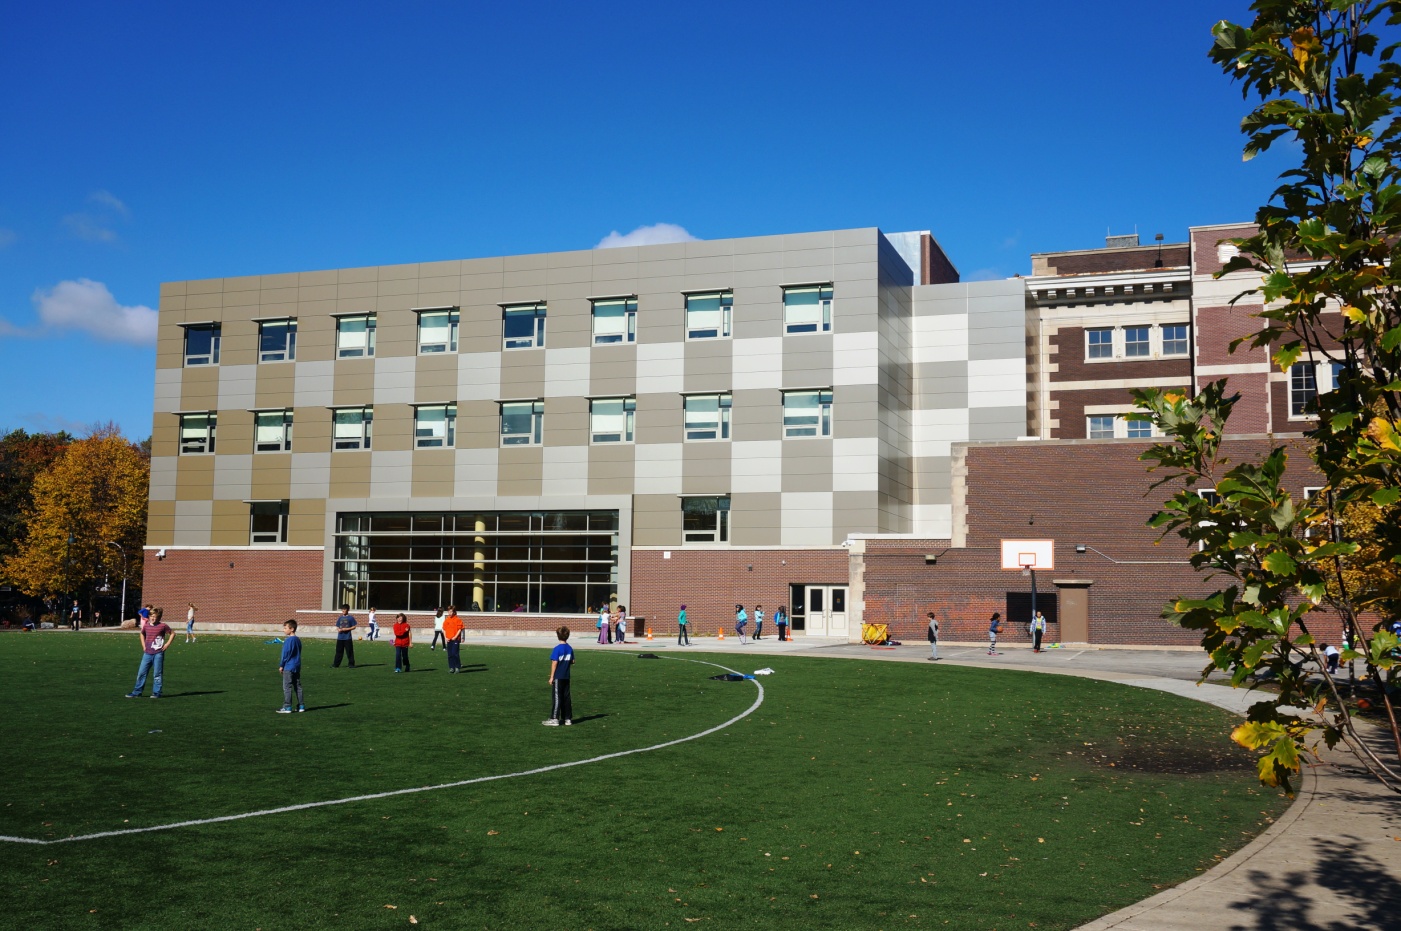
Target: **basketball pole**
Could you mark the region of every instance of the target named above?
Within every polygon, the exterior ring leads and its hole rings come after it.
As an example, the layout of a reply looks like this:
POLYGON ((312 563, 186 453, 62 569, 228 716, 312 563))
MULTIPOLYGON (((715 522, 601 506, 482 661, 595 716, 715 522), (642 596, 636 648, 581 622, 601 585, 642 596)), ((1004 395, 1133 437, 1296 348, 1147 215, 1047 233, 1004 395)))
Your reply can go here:
POLYGON ((1034 621, 1037 611, 1037 591, 1036 570, 1034 567, 1030 569, 1031 575, 1031 610, 1032 620, 1034 621))

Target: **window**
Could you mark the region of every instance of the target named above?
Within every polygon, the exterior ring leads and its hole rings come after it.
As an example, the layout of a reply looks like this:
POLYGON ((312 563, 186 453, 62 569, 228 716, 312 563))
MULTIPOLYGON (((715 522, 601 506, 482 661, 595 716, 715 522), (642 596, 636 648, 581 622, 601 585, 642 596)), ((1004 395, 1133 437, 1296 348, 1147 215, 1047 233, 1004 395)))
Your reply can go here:
POLYGON ((730 438, 730 418, 732 398, 728 393, 720 395, 697 395, 684 397, 684 410, 685 439, 689 441, 696 440, 722 440, 730 438))
POLYGON ((1151 438, 1154 434, 1154 426, 1151 421, 1132 420, 1124 419, 1127 438, 1151 438))
POLYGON ((250 545, 287 543, 288 501, 272 501, 270 502, 250 502, 250 545))
POLYGON ((728 542, 730 507, 730 497, 687 497, 682 499, 683 521, 683 538, 685 542, 728 542))
POLYGON ((291 410, 255 412, 255 452, 286 452, 292 450, 292 433, 293 415, 291 410))
POLYGON ((1100 358, 1113 358, 1113 328, 1097 328, 1087 330, 1087 358, 1093 359, 1100 358))
POLYGON ((420 354, 458 352, 459 312, 454 309, 419 311, 419 345, 418 350, 420 354))
POLYGON ((687 339, 700 339, 727 338, 731 336, 731 325, 733 297, 730 291, 686 295, 686 323, 687 339))
POLYGON ((1167 356, 1187 355, 1189 351, 1188 338, 1188 324, 1171 324, 1162 326, 1162 336, 1163 344, 1162 355, 1167 356))
POLYGON ((1113 438, 1115 416, 1109 415, 1107 416, 1092 416, 1088 418, 1088 438, 1095 439, 1113 438))
POLYGON ((634 441, 635 398, 620 398, 618 399, 595 399, 590 402, 591 420, 591 441, 596 444, 609 443, 629 443, 634 441))
POLYGON ((783 393, 784 421, 784 436, 789 438, 804 437, 831 437, 831 417, 832 393, 830 389, 817 390, 791 391, 783 393))
POLYGON ((501 445, 540 445, 543 441, 543 414, 544 402, 538 401, 505 402, 501 403, 501 445))
POLYGON ((259 363, 295 361, 295 354, 297 330, 297 321, 293 319, 274 321, 263 321, 259 323, 259 363))
POLYGON ((636 342, 636 326, 637 300, 634 297, 593 301, 593 340, 595 345, 630 343, 636 342))
POLYGON ((337 409, 333 411, 333 450, 367 450, 371 448, 373 411, 371 407, 337 409))
POLYGON ((421 406, 415 408, 415 447, 420 449, 433 448, 451 448, 455 446, 455 428, 456 404, 438 405, 421 406))
POLYGON ((188 414, 180 416, 180 455, 203 454, 211 454, 215 452, 215 439, 217 414, 211 413, 188 414))
POLYGON ((1302 417, 1310 415, 1310 407, 1316 398, 1318 390, 1315 368, 1311 362, 1295 363, 1290 370, 1289 393, 1290 417, 1302 417))
POLYGON ((526 305, 503 307, 503 344, 505 349, 542 348, 545 344, 545 331, 546 305, 542 303, 526 305))
POLYGON ((832 327, 832 287, 828 285, 784 288, 784 309, 785 333, 829 332, 832 327))
POLYGON ((184 362, 185 366, 208 365, 217 365, 219 361, 221 337, 221 326, 216 324, 185 326, 185 358, 184 362))
POLYGON ((337 318, 337 359, 374 357, 375 352, 376 315, 351 316, 337 318))
POLYGON ((1132 326, 1124 328, 1125 344, 1125 356, 1133 358, 1145 358, 1150 356, 1150 326, 1132 326))

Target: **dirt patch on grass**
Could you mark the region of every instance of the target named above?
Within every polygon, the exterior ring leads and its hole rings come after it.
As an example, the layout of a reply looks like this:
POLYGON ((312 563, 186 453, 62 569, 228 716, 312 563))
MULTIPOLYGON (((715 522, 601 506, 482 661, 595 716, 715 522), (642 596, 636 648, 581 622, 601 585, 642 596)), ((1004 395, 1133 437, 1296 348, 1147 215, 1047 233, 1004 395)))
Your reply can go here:
POLYGON ((1121 737, 1111 742, 1084 746, 1071 754, 1094 766, 1122 771, 1172 775, 1198 775, 1237 772, 1255 772, 1256 762, 1254 754, 1234 744, 1223 735, 1219 739, 1188 743, 1177 741, 1168 742, 1134 736, 1121 737))

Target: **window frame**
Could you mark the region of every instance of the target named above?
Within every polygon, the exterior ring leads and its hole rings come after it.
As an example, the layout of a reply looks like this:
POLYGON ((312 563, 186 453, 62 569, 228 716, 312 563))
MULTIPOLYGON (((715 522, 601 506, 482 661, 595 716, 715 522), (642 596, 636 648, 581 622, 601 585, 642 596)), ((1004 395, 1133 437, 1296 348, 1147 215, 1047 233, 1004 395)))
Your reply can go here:
POLYGON ((1093 440, 1120 439, 1144 439, 1161 438, 1162 434, 1151 421, 1130 421, 1126 416, 1134 411, 1119 411, 1113 412, 1085 413, 1085 438, 1093 440), (1110 420, 1109 428, 1110 433, 1106 435, 1101 425, 1097 432, 1095 421, 1110 420), (1149 431, 1145 434, 1137 434, 1130 432, 1136 428, 1141 429, 1145 427, 1149 431))
POLYGON ((543 301, 500 305, 502 310, 502 351, 545 348, 546 343, 546 331, 547 303, 543 301), (528 312, 533 322, 529 336, 509 336, 507 329, 507 322, 513 315, 524 317, 528 312))
POLYGON ((218 366, 220 360, 222 323, 217 322, 183 325, 183 367, 210 366, 218 366), (192 354, 190 347, 190 337, 192 333, 210 333, 210 344, 207 352, 192 354))
POLYGON ((274 546, 287 544, 289 501, 285 500, 277 501, 249 501, 249 546, 274 546), (260 534, 265 538, 269 531, 256 529, 257 518, 269 516, 269 504, 276 509, 270 514, 276 518, 277 524, 276 530, 271 533, 276 539, 259 539, 260 534), (263 510, 260 515, 260 506, 263 510))
POLYGON ((292 452, 294 411, 290 408, 283 409, 263 410, 253 411, 254 417, 254 454, 268 453, 292 452), (264 448, 265 442, 260 437, 260 432, 263 428, 262 418, 277 416, 282 418, 280 424, 268 424, 269 428, 280 425, 281 435, 275 447, 270 442, 266 444, 269 448, 264 448))
POLYGON ((732 528, 730 495, 685 495, 681 496, 682 521, 682 543, 729 543, 732 528), (714 502, 712 509, 715 519, 714 528, 688 529, 687 519, 693 512, 687 511, 690 502, 714 502))
POLYGON ((216 451, 217 429, 217 411, 184 413, 179 415, 178 455, 213 455, 216 451), (200 439, 187 439, 187 421, 192 421, 199 418, 205 419, 203 434, 200 439), (200 443, 200 448, 188 448, 187 444, 200 443))
POLYGON ((417 309, 417 355, 444 355, 459 353, 460 325, 460 309, 455 307, 417 309), (424 317, 443 315, 447 316, 447 342, 424 343, 424 317), (430 348, 439 346, 443 348, 430 348))
POLYGON ((336 360, 349 359, 374 358, 375 354, 377 323, 377 313, 336 316, 336 360), (363 347, 345 346, 342 338, 349 332, 343 329, 346 323, 363 322, 365 341, 363 347))
POLYGON ((833 405, 833 390, 831 388, 786 390, 782 392, 783 422, 783 439, 823 439, 832 437, 833 427, 832 409, 833 405), (796 420, 795 415, 797 409, 790 411, 789 403, 790 399, 802 396, 816 396, 811 423, 802 423, 796 420), (800 432, 809 429, 813 432, 800 432))
POLYGON ((731 392, 717 393, 689 394, 683 396, 683 433, 685 442, 725 442, 731 440, 731 426, 733 399, 731 392), (706 402, 712 399, 715 403, 714 420, 709 427, 702 425, 692 426, 692 415, 709 413, 709 411, 692 407, 693 402, 706 402), (710 436, 699 435, 707 432, 714 434, 710 436))
POLYGON ((592 345, 623 345, 636 343, 636 328, 638 301, 636 296, 591 299, 592 345), (600 307, 609 307, 622 304, 623 327, 620 333, 600 332, 598 323, 600 319, 599 311, 600 307))
POLYGON ((272 364, 296 361, 297 317, 258 321, 258 364, 272 364), (266 348, 267 327, 284 327, 283 345, 280 350, 266 348))
MULTIPOLYGON (((500 447, 519 446, 543 446, 543 429, 544 399, 518 401, 500 401, 500 447), (530 406, 530 429, 528 433, 507 433, 508 408, 519 408, 530 406)), ((523 412, 515 412, 515 416, 521 416, 523 412)))
POLYGON ((784 324, 785 335, 812 333, 827 333, 832 331, 832 322, 834 303, 832 283, 822 284, 783 286, 784 324), (804 321, 796 322, 790 318, 790 308, 809 306, 789 303, 790 294, 795 295, 814 292, 818 292, 816 304, 819 308, 816 321, 804 321))
POLYGON ((1152 359, 1153 337, 1154 326, 1146 324, 1133 324, 1120 327, 1120 331, 1123 335, 1123 358, 1135 360, 1152 359), (1130 333, 1137 334, 1141 332, 1143 339, 1130 340, 1130 333))
MULTIPOLYGON (((372 449, 373 427, 373 405, 359 405, 355 406, 332 408, 332 452, 351 451, 367 451, 372 449), (360 415, 358 436, 352 438, 347 434, 343 436, 339 429, 343 425, 339 418, 344 414, 353 414, 357 411, 360 415), (357 445, 349 445, 353 441, 357 445)), ((346 421, 346 425, 350 425, 352 421, 346 421)))
POLYGON ((1161 358, 1179 358, 1189 356, 1191 351, 1191 332, 1189 323, 1175 323, 1173 324, 1162 324, 1158 327, 1160 334, 1161 358), (1169 328, 1182 328, 1182 339, 1168 339, 1168 332, 1169 328), (1170 352, 1167 347, 1170 342, 1181 343, 1181 350, 1170 352))
POLYGON ((414 405, 414 449, 454 449, 456 444, 455 425, 457 410, 456 401, 447 403, 418 405, 414 405), (436 434, 429 432, 425 436, 422 415, 426 412, 443 412, 440 421, 427 421, 431 432, 433 422, 442 423, 441 433, 436 434))
POLYGON ((1092 328, 1085 328, 1085 357, 1087 361, 1110 360, 1115 358, 1116 337, 1114 327, 1096 327, 1092 328), (1096 341, 1093 337, 1099 334, 1108 334, 1108 342, 1096 341), (1097 350, 1108 350, 1097 354, 1097 350))
POLYGON ((631 444, 635 443, 635 422, 636 400, 635 396, 621 397, 591 398, 589 414, 590 420, 590 445, 604 445, 631 444), (600 430, 598 419, 600 413, 596 406, 600 404, 621 404, 621 409, 618 414, 609 413, 602 416, 621 417, 621 429, 617 431, 600 430), (617 435, 617 439, 606 439, 617 435))
POLYGON ((689 293, 684 295, 684 316, 686 341, 695 341, 715 339, 731 339, 733 332, 733 289, 728 289, 715 290, 689 293), (718 322, 713 326, 703 326, 693 325, 692 318, 693 313, 698 316, 703 313, 719 313, 718 322), (692 301, 711 300, 719 301, 715 310, 691 307, 692 301))

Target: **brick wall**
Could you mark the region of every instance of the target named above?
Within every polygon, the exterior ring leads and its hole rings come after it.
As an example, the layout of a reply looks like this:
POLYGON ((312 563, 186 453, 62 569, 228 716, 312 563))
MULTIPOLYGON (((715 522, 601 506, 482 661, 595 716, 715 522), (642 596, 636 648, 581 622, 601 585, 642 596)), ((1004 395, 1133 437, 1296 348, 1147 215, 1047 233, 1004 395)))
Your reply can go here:
MULTIPOLYGON (((1050 339, 1050 351, 1057 370, 1051 374, 1051 383, 1073 381, 1180 377, 1185 382, 1190 379, 1191 370, 1190 361, 1186 356, 1161 359, 1119 360, 1107 362, 1086 360, 1085 327, 1063 326, 1050 339)), ((1187 312, 1183 311, 1182 323, 1187 323, 1187 312)), ((1106 325, 1113 325, 1114 320, 1106 319, 1106 325)))
MULTIPOLYGON (((695 635, 713 635, 719 626, 732 630, 735 604, 744 604, 751 614, 756 603, 764 606, 766 618, 771 618, 775 607, 788 604, 790 584, 847 584, 849 573, 849 558, 845 548, 826 550, 736 550, 714 549, 671 550, 668 560, 660 550, 633 550, 630 614, 645 616, 660 636, 662 630, 675 637, 677 609, 684 603, 695 635)), ((771 630, 771 620, 766 620, 766 628, 771 630)))
POLYGON ((165 559, 158 559, 155 550, 144 551, 145 587, 143 597, 147 603, 164 608, 167 623, 183 625, 186 606, 192 602, 198 607, 197 623, 279 624, 300 610, 321 606, 323 555, 321 550, 238 549, 234 550, 167 548, 165 559))
POLYGON ((1121 387, 1114 388, 1054 391, 1051 396, 1057 403, 1057 417, 1060 425, 1054 431, 1053 439, 1085 439, 1089 433, 1085 412, 1086 405, 1099 405, 1122 404, 1126 410, 1133 409, 1132 396, 1129 389, 1121 387))

